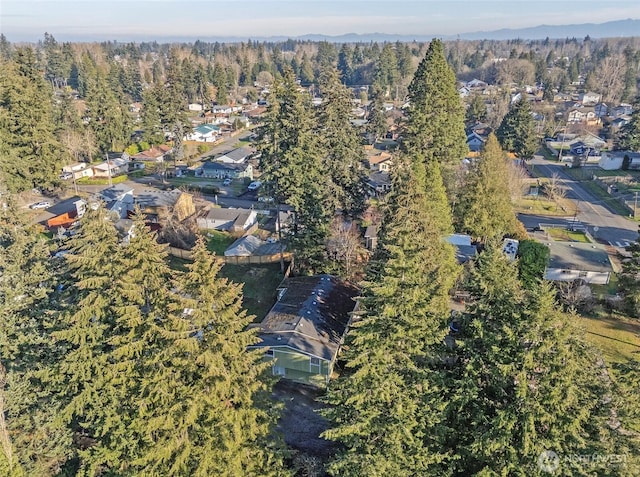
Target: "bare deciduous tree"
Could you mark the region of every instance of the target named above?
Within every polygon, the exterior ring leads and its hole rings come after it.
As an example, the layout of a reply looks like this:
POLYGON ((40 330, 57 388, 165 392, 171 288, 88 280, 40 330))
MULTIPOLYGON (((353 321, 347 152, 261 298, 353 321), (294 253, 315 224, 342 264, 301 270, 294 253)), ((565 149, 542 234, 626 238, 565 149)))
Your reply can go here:
POLYGON ((519 200, 522 198, 526 184, 527 174, 525 169, 518 163, 514 161, 509 161, 508 166, 508 182, 511 198, 514 202, 519 200))
POLYGON ((362 246, 361 239, 357 228, 353 222, 344 220, 340 217, 336 217, 332 222, 329 237, 326 242, 326 249, 329 257, 341 264, 344 268, 346 275, 349 276, 353 268, 353 266, 358 256, 358 253, 362 246))

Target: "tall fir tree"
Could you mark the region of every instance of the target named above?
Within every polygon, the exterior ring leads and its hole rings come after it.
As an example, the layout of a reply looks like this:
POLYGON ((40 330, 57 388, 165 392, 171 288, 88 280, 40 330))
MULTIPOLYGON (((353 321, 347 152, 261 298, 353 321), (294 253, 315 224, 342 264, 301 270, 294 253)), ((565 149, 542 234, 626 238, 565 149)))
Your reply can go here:
POLYGON ((322 73, 320 79, 320 88, 323 100, 318 110, 319 146, 326 169, 331 179, 329 186, 329 195, 336 200, 336 205, 353 217, 357 217, 365 208, 366 190, 366 179, 361 166, 363 155, 358 134, 350 119, 352 107, 352 95, 350 90, 341 83, 338 71, 332 68, 322 73))
POLYGON ((637 97, 634 106, 634 110, 632 114, 631 119, 628 123, 621 128, 619 142, 619 146, 621 149, 633 151, 640 151, 640 97, 637 97))
POLYGON ((323 434, 328 438, 342 442, 346 448, 329 466, 331 475, 349 476, 372 475, 404 476, 409 475, 430 475, 434 465, 447 457, 439 452, 442 403, 439 393, 441 373, 433 363, 440 363, 449 312, 448 294, 456 278, 457 268, 452 249, 443 239, 442 230, 451 226, 444 188, 438 173, 438 163, 432 160, 430 170, 425 168, 424 156, 417 151, 410 156, 404 155, 400 158, 385 219, 378 253, 370 269, 361 301, 361 313, 347 336, 347 371, 330 387, 326 400, 333 406, 324 413, 334 426, 323 434), (427 196, 427 181, 439 181, 440 197, 445 208, 436 206, 427 196))
POLYGON ((98 74, 95 85, 87 91, 87 105, 90 111, 89 114, 91 118, 89 125, 95 136, 97 145, 101 152, 104 153, 111 151, 122 151, 129 141, 130 135, 129 115, 120 97, 109 88, 107 79, 98 74))
POLYGON ((510 190, 505 179, 508 175, 507 162, 504 152, 493 132, 487 140, 479 158, 470 166, 461 189, 459 201, 455 205, 456 218, 459 230, 483 241, 492 238, 501 238, 506 235, 517 233, 516 218, 511 202, 510 190))
POLYGON ((52 342, 50 334, 56 325, 54 311, 58 306, 58 298, 55 261, 51 259, 49 246, 40 234, 29 226, 5 191, 2 195, 6 205, 0 209, 0 411, 0 471, 2 475, 17 476, 27 475, 50 476, 59 474, 73 454, 71 433, 57 423, 57 419, 63 403, 46 384, 45 374, 46 365, 65 351, 52 342))
POLYGON ((62 149, 55 135, 55 126, 53 110, 53 94, 51 86, 43 78, 38 65, 34 51, 29 47, 17 48, 13 56, 14 60, 4 63, 0 69, 0 129, 3 143, 7 146, 0 156, 0 173, 8 190, 12 192, 20 192, 34 187, 51 188, 57 184, 61 163, 62 149))
POLYGON ((496 135, 501 144, 503 149, 514 153, 519 159, 530 159, 538 148, 538 141, 530 104, 525 96, 512 105, 510 110, 503 119, 496 131, 496 135))
POLYGON ((455 73, 446 61, 442 41, 433 38, 424 58, 419 65, 409 86, 409 104, 407 125, 404 137, 405 146, 421 151, 427 161, 438 160, 449 197, 453 198, 455 186, 455 173, 468 151, 464 127, 465 111, 457 90, 455 73))

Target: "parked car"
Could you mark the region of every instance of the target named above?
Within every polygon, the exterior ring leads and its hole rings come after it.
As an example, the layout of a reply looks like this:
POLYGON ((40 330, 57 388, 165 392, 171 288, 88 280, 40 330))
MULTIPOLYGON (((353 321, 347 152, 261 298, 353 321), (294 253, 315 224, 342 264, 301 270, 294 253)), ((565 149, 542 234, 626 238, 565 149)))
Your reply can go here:
POLYGON ((251 182, 248 187, 248 190, 253 191, 259 189, 262 184, 262 182, 260 181, 253 181, 255 182, 251 182))
POLYGON ((232 183, 232 179, 231 178, 227 178, 222 182, 223 186, 228 186, 232 183))
POLYGON ((60 179, 65 180, 71 179, 72 177, 72 173, 68 172, 65 172, 60 175, 60 179))
POLYGON ((269 203, 273 203, 274 202, 274 198, 272 197, 264 196, 260 196, 258 199, 259 202, 269 203))
POLYGON ((40 202, 34 203, 29 206, 31 210, 32 209, 34 210, 37 209, 45 209, 51 207, 51 203, 48 201, 42 201, 40 202))

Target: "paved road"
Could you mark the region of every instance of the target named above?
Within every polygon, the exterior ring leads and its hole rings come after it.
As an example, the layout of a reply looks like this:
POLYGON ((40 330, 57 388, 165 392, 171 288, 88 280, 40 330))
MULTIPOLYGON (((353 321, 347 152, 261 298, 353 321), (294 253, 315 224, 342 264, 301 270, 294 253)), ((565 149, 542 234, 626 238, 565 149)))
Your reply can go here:
MULTIPOLYGON (((616 213, 607 206, 607 202, 595 197, 579 183, 566 174, 566 165, 545 160, 542 156, 535 156, 531 163, 540 175, 550 178, 555 172, 559 178, 559 183, 567 190, 567 197, 576 201, 578 205, 577 220, 587 227, 588 231, 596 238, 617 247, 623 247, 629 242, 635 241, 638 236, 638 223, 621 216, 616 213)), ((521 219, 526 227, 538 220, 542 223, 571 223, 574 217, 559 220, 547 217, 525 216, 521 214, 521 219)))

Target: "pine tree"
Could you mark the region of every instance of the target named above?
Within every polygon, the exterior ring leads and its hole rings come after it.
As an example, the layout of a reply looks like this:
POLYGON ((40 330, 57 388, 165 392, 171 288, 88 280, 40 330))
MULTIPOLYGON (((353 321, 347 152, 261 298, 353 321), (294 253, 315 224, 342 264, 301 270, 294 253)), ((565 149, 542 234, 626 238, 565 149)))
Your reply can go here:
POLYGON ((523 98, 514 103, 496 131, 496 135, 500 142, 503 149, 515 153, 518 158, 523 159, 531 159, 537 148, 537 139, 534 121, 531 112, 531 107, 525 96, 523 98))
MULTIPOLYGON (((347 337, 347 372, 330 387, 326 400, 333 405, 325 414, 335 426, 324 433, 327 438, 340 441, 348 448, 334 460, 329 469, 332 475, 349 476, 372 475, 404 476, 409 475, 432 475, 431 468, 447 456, 440 453, 441 413, 444 404, 439 395, 440 371, 433 365, 440 362, 449 309, 448 293, 456 277, 457 268, 451 247, 442 239, 442 230, 450 219, 441 181, 438 188, 446 208, 434 207, 427 195, 427 180, 438 181, 438 174, 428 177, 423 156, 416 151, 410 158, 404 155, 400 158, 384 223, 379 252, 370 269, 361 302, 362 316, 357 319, 347 337)), ((432 161, 432 171, 438 171, 438 162, 432 161)))
POLYGON ((457 91, 455 74, 446 61, 442 42, 434 38, 430 44, 425 56, 418 68, 409 87, 409 98, 410 106, 408 112, 407 127, 404 137, 404 143, 408 146, 415 148, 424 154, 427 161, 433 159, 439 162, 449 197, 453 197, 455 171, 468 151, 464 126, 465 111, 457 91))
POLYGON ((323 101, 318 110, 319 140, 325 166, 330 178, 328 194, 336 200, 336 205, 349 214, 355 217, 364 210, 366 195, 366 178, 361 169, 363 155, 358 134, 350 120, 352 107, 350 90, 341 83, 338 71, 332 68, 321 75, 320 84, 323 101))
POLYGON ((129 141, 130 133, 128 112, 117 96, 109 86, 107 80, 103 77, 99 75, 96 80, 96 84, 87 91, 87 104, 90 111, 90 118, 89 127, 93 132, 95 136, 98 148, 104 153, 111 151, 122 151, 129 141))
POLYGON ((510 190, 505 179, 508 175, 507 164, 504 152, 493 132, 489 137, 479 157, 470 167, 460 192, 460 198, 456 206, 456 213, 459 230, 481 240, 499 238, 517 231, 515 214, 511 202, 510 190))
POLYGON ((142 95, 143 99, 142 124, 144 131, 143 140, 151 144, 160 144, 164 142, 165 138, 160 115, 162 91, 158 86, 154 85, 149 88, 145 89, 142 95))
POLYGON ((369 109, 367 126, 367 131, 373 138, 374 143, 383 138, 388 129, 385 114, 383 96, 382 91, 378 88, 374 86, 373 89, 372 99, 369 109))

